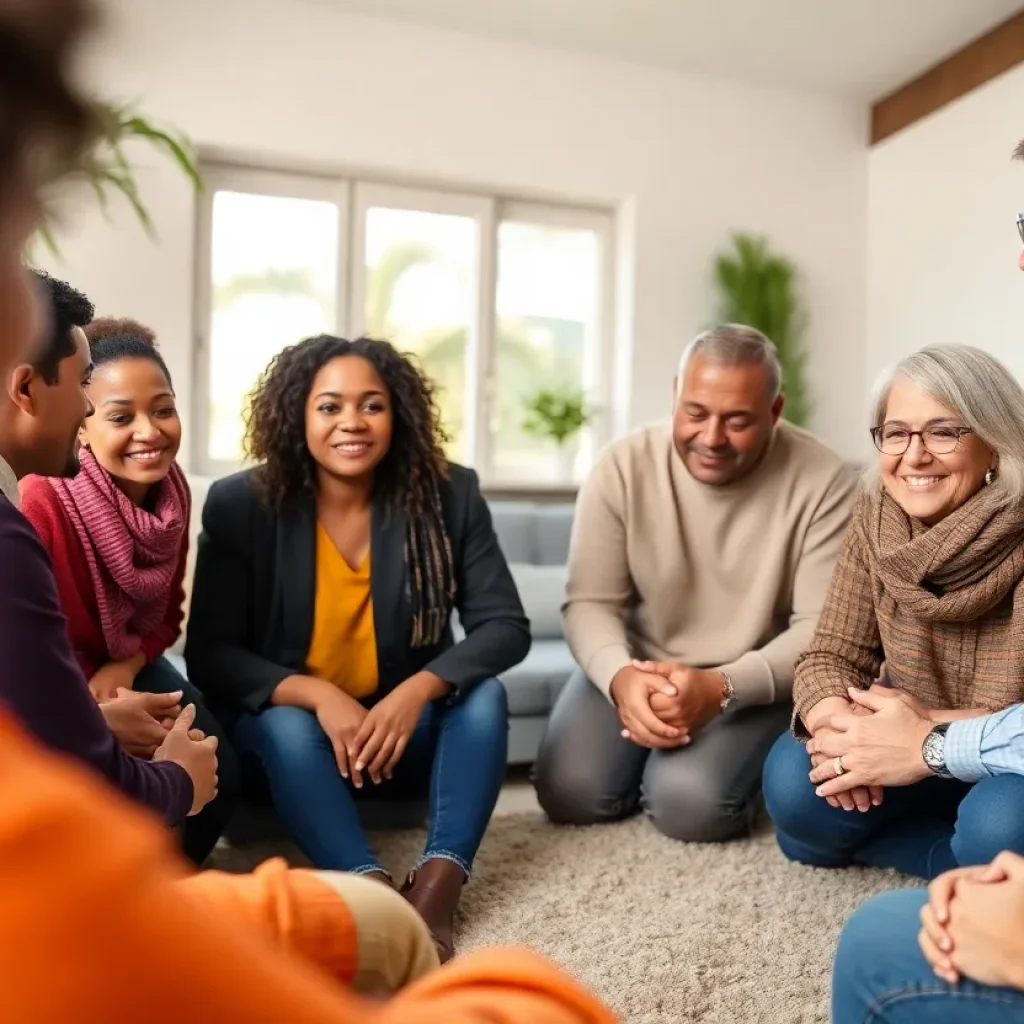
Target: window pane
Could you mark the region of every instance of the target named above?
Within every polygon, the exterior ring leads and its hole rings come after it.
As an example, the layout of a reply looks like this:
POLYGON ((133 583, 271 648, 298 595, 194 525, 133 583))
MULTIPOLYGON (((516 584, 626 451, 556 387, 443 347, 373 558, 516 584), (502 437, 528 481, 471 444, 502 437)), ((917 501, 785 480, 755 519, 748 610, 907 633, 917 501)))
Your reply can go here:
POLYGON ((478 225, 472 217, 373 206, 366 211, 365 254, 366 279, 365 318, 367 335, 391 341, 400 350, 418 354, 426 371, 440 387, 438 397, 445 427, 454 439, 447 452, 454 461, 466 461, 466 363, 468 339, 475 306, 478 225))
POLYGON ((212 317, 210 341, 209 415, 208 458, 236 462, 242 458, 243 416, 250 391, 273 356, 283 348, 313 334, 336 331, 338 208, 333 203, 286 197, 219 191, 213 198, 212 241, 212 317))
POLYGON ((538 436, 527 429, 530 404, 543 390, 557 402, 567 399, 575 401, 584 396, 596 372, 601 252, 601 240, 595 231, 504 220, 499 227, 498 250, 496 386, 497 408, 492 455, 493 474, 498 481, 567 483, 585 471, 580 452, 589 433, 585 428, 560 446, 550 437, 538 436))

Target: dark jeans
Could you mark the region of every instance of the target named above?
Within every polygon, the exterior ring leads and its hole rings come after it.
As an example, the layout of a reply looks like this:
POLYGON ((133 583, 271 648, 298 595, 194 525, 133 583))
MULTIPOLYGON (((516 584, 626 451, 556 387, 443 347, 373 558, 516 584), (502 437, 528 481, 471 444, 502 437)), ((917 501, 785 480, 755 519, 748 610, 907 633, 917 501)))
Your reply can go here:
POLYGON ((195 728, 218 738, 218 795, 197 815, 187 818, 182 830, 184 852, 197 866, 201 866, 213 849, 235 810, 240 790, 240 777, 237 757, 227 737, 217 720, 206 707, 201 692, 185 679, 166 658, 161 657, 141 670, 136 677, 134 689, 141 692, 158 693, 169 693, 179 690, 183 691, 182 708, 191 702, 196 708, 195 728))
POLYGON ((811 767, 806 748, 788 733, 778 740, 765 763, 764 792, 768 811, 774 822, 780 849, 791 860, 821 867, 838 867, 853 864, 893 868, 928 880, 958 866, 987 863, 1005 849, 1024 855, 1024 776, 1006 775, 989 778, 972 785, 953 780, 927 779, 912 786, 885 789, 882 805, 865 813, 832 808, 818 795, 808 777, 811 767))
POLYGON ((783 704, 729 711, 699 731, 688 746, 672 750, 649 750, 623 738, 617 710, 580 670, 567 683, 555 704, 534 768, 533 780, 541 806, 554 823, 584 825, 620 820, 643 808, 657 829, 670 838, 695 842, 716 842, 729 840, 748 832, 756 808, 764 759, 774 740, 787 728, 792 708, 783 704))
POLYGON ((362 790, 340 776, 332 745, 312 712, 292 706, 272 706, 256 715, 245 714, 235 724, 234 737, 240 754, 257 756, 267 777, 275 808, 292 838, 317 869, 364 873, 383 870, 365 838, 355 803, 361 798, 402 801, 429 799, 428 837, 422 861, 441 857, 455 862, 468 874, 491 817, 506 771, 508 712, 505 689, 497 679, 488 679, 475 686, 465 697, 428 703, 391 778, 376 786, 367 780, 362 790))
POLYGON ((833 974, 832 1005, 832 1024, 1024 1024, 1024 992, 986 986, 965 980, 952 987, 936 976, 919 950, 917 937, 920 926, 919 914, 928 897, 923 890, 907 890, 882 894, 862 906, 848 919, 839 941, 833 974))

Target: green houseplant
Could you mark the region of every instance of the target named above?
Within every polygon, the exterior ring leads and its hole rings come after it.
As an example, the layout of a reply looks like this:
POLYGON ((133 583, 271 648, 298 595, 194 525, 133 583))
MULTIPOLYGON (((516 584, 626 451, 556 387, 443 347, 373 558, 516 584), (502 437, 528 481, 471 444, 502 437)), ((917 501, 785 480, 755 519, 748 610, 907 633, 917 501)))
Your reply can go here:
POLYGON ((589 421, 590 416, 585 397, 581 391, 569 388, 541 389, 528 397, 525 403, 527 414, 523 427, 527 433, 551 440, 560 448, 577 435, 589 421))
POLYGON ((766 239, 742 233, 732 235, 731 248, 714 259, 714 276, 719 298, 717 315, 719 323, 741 323, 758 329, 775 343, 783 369, 784 418, 797 425, 806 425, 812 409, 805 378, 806 354, 803 344, 807 321, 806 311, 798 293, 798 272, 791 261, 771 251, 766 239))
MULTIPOLYGON (((109 211, 111 198, 119 196, 127 202, 148 235, 156 237, 151 213, 140 195, 135 168, 127 151, 129 146, 141 142, 151 147, 173 163, 190 181, 198 192, 203 186, 193 146, 186 137, 174 129, 160 127, 131 104, 97 101, 95 105, 99 128, 95 142, 78 171, 69 181, 83 181, 91 189, 105 214, 109 211)), ((40 237, 44 245, 55 255, 60 254, 51 223, 45 223, 40 230, 40 237)))
POLYGON ((578 447, 577 438, 592 416, 585 395, 578 389, 567 387, 541 388, 528 397, 525 402, 526 416, 523 422, 523 428, 526 433, 554 442, 558 464, 558 475, 564 480, 571 480, 578 447))

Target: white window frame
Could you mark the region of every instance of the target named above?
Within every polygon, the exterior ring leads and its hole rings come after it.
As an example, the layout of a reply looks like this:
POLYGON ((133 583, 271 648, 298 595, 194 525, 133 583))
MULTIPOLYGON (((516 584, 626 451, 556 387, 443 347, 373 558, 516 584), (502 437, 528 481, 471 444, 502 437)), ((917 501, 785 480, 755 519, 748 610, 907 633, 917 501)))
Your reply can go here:
POLYGON ((206 188, 198 206, 195 267, 194 346, 191 453, 193 467, 203 476, 221 476, 241 468, 239 463, 211 459, 208 453, 210 418, 210 335, 213 307, 212 260, 213 200, 218 190, 332 202, 338 209, 336 333, 355 338, 365 330, 365 214, 372 206, 466 216, 478 224, 477 287, 467 340, 465 445, 467 462, 476 469, 484 485, 504 491, 561 491, 574 485, 573 481, 533 485, 503 479, 494 473, 493 446, 496 405, 496 319, 498 228, 504 220, 594 231, 601 251, 597 292, 601 299, 595 322, 595 337, 586 343, 583 389, 591 400, 593 415, 585 435, 585 454, 589 463, 611 438, 614 427, 615 229, 614 211, 427 187, 418 187, 355 178, 265 170, 219 162, 202 165, 206 188))
POLYGON ((366 216, 369 209, 376 207, 468 217, 477 223, 476 288, 467 336, 467 366, 464 405, 466 420, 464 431, 467 461, 472 466, 486 466, 489 438, 490 402, 489 381, 492 373, 494 322, 494 296, 496 284, 494 261, 496 245, 495 200, 489 197, 465 193, 446 192, 359 181, 354 184, 353 199, 351 252, 352 296, 361 298, 351 303, 350 331, 353 337, 365 332, 365 310, 362 299, 365 295, 366 271, 364 255, 366 216))
MULTIPOLYGON (((595 337, 586 341, 584 352, 584 378, 580 385, 590 403, 591 418, 586 429, 584 448, 588 465, 592 464, 598 452, 611 438, 614 417, 612 405, 614 398, 612 379, 614 368, 614 348, 612 343, 614 324, 614 215, 610 212, 520 200, 504 200, 499 206, 496 228, 504 221, 522 222, 539 225, 593 231, 597 237, 600 251, 598 270, 597 294, 601 299, 595 314, 595 337)), ((513 490, 524 486, 520 483, 504 481, 493 473, 493 464, 487 460, 485 480, 493 486, 513 490)), ((491 375, 489 397, 492 402, 496 399, 495 380, 491 375)), ((572 484, 567 481, 548 486, 556 491, 572 484)), ((497 270, 495 266, 495 284, 492 294, 496 299, 497 270)))
POLYGON ((218 165, 203 168, 204 191, 199 204, 194 315, 192 423, 191 464, 201 476, 218 477, 237 471, 241 463, 214 459, 209 454, 211 362, 211 334, 213 307, 212 259, 214 198, 221 191, 331 202, 338 207, 338 236, 336 274, 336 321, 333 328, 336 333, 342 334, 349 317, 349 269, 348 264, 351 204, 351 187, 348 181, 332 178, 308 176, 218 165))

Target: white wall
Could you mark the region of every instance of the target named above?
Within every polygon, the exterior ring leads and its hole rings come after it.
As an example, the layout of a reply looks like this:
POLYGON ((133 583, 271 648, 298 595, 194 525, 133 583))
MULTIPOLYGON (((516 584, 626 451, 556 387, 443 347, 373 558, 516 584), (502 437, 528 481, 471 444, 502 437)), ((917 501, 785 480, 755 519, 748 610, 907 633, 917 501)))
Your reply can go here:
MULTIPOLYGON (((340 13, 325 3, 283 0, 117 0, 113 25, 96 57, 99 79, 106 93, 142 99, 148 111, 182 126, 199 143, 275 162, 419 177, 518 194, 612 203, 620 210, 624 293, 620 295, 617 386, 624 399, 620 427, 642 423, 666 411, 671 378, 681 347, 714 315, 707 260, 732 229, 762 231, 802 268, 812 316, 812 379, 821 434, 846 453, 855 452, 862 421, 866 172, 866 112, 857 104, 813 95, 766 89, 340 13)), ((126 217, 115 230, 94 215, 68 216, 65 274, 89 292, 103 313, 136 316, 157 327, 181 393, 189 392, 195 203, 186 186, 162 168, 145 176, 145 196, 159 216, 160 245, 151 245, 126 217)))
POLYGON ((872 149, 869 161, 868 336, 866 363, 869 384, 891 363, 925 344, 961 342, 985 348, 1003 360, 1017 376, 1024 380, 1024 284, 1016 263, 1022 247, 1014 223, 1017 213, 1024 210, 1024 167, 1009 160, 1013 148, 1024 135, 1024 112, 1020 100, 1024 85, 1024 64, 872 149))

